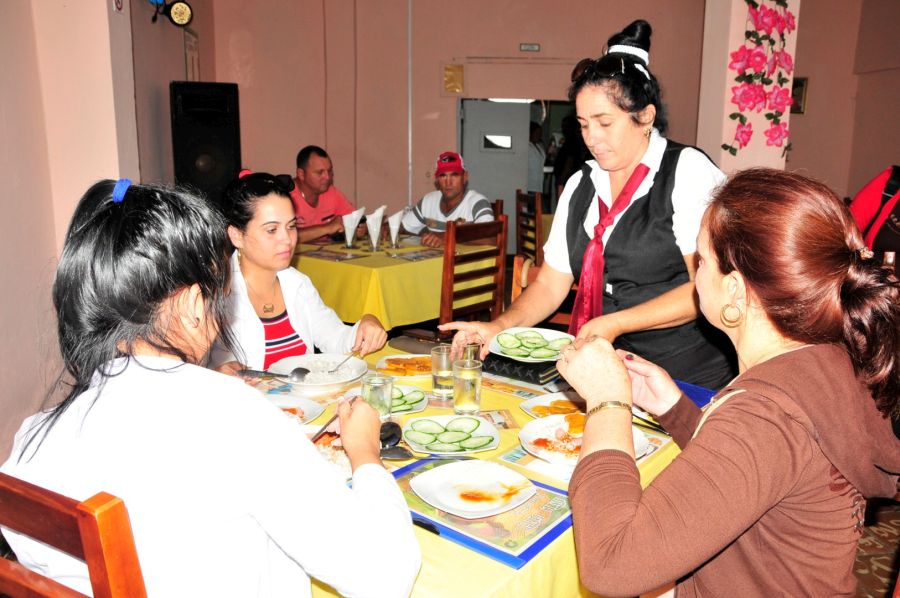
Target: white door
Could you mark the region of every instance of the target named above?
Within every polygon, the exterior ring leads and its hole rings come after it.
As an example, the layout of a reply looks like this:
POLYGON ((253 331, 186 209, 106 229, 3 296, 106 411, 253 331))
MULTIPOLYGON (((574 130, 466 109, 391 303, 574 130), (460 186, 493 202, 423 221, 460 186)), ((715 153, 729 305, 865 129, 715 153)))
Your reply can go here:
POLYGON ((464 99, 461 106, 461 147, 465 165, 469 173, 469 188, 478 191, 487 197, 490 202, 501 198, 504 202, 504 212, 508 217, 508 251, 511 255, 515 250, 515 189, 525 189, 527 184, 530 107, 529 103, 509 103, 464 99))

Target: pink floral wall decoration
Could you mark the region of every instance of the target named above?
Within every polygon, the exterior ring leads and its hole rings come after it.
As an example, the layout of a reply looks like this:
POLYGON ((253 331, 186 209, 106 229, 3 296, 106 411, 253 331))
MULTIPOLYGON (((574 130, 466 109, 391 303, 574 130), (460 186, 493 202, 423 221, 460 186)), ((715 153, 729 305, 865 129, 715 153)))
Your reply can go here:
POLYGON ((720 146, 734 156, 749 144, 754 134, 753 123, 748 120, 748 114, 763 112, 769 127, 763 132, 766 145, 782 148, 782 157, 790 150, 789 130, 782 118, 789 110, 792 103, 790 82, 793 71, 793 56, 786 50, 788 37, 796 30, 796 17, 789 9, 787 0, 744 0, 748 6, 747 23, 744 42, 730 53, 729 69, 735 73, 731 102, 738 109, 728 115, 736 124, 733 140, 720 146))

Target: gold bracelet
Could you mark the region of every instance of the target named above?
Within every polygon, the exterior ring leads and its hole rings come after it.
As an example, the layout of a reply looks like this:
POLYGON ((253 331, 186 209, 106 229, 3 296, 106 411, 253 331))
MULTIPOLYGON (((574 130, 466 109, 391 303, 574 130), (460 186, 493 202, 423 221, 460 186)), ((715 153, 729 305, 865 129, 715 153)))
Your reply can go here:
POLYGON ((598 412, 605 409, 609 409, 613 408, 618 409, 625 409, 631 412, 631 405, 621 401, 604 401, 589 410, 586 415, 586 419, 598 412))

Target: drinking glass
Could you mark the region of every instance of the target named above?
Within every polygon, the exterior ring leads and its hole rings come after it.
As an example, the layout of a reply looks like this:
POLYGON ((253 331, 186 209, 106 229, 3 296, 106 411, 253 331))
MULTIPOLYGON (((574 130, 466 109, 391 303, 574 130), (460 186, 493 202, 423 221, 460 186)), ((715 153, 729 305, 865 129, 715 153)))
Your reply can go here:
POLYGON ((356 232, 356 227, 348 228, 345 227, 344 231, 345 237, 345 249, 355 249, 354 240, 356 232))
POLYGON ((454 393, 451 354, 451 350, 452 346, 448 344, 442 344, 435 347, 431 350, 433 389, 433 395, 436 399, 443 400, 450 400, 454 393))
POLYGON ((461 358, 464 360, 478 360, 481 347, 481 344, 477 343, 471 343, 466 345, 463 349, 461 358))
POLYGON ((482 362, 477 360, 465 359, 453 362, 453 401, 454 413, 462 415, 476 415, 480 410, 482 375, 482 362))
POLYGON ((390 416, 391 412, 393 377, 377 373, 371 373, 364 376, 362 380, 362 398, 379 413, 382 421, 387 420, 390 416))

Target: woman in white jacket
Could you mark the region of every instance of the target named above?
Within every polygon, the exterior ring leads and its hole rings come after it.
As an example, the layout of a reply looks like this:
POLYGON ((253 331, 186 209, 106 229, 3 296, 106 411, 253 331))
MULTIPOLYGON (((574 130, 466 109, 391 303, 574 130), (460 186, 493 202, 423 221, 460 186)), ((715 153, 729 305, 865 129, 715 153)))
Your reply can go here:
POLYGON ((380 349, 386 341, 386 332, 376 317, 367 313, 353 327, 343 324, 332 309, 325 305, 309 278, 290 266, 297 240, 296 219, 289 193, 293 183, 289 177, 243 171, 223 194, 223 209, 228 225, 229 240, 236 250, 231 260, 232 284, 230 299, 229 328, 243 355, 235 355, 216 346, 211 356, 209 364, 226 373, 233 373, 242 368, 265 369, 284 358, 313 352, 313 345, 328 353, 347 353, 354 349, 364 355, 380 349))

